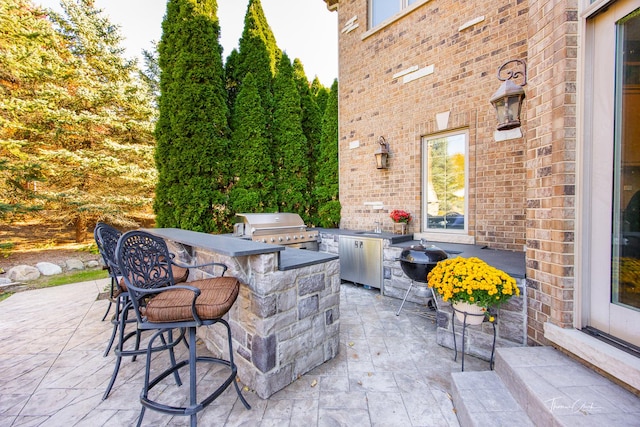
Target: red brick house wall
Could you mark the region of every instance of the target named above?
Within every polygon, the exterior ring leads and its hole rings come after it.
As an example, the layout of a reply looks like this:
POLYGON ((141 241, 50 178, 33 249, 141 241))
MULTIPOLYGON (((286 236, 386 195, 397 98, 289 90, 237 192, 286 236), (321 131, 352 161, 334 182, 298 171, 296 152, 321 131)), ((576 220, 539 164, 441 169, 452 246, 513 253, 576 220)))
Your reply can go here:
POLYGON ((339 113, 340 199, 342 206, 342 228, 371 229, 378 220, 388 232, 393 227, 387 213, 394 209, 406 209, 414 215, 411 232, 422 233, 422 137, 459 129, 467 130, 469 135, 468 162, 468 234, 478 244, 492 248, 526 252, 527 268, 528 335, 530 344, 545 344, 543 323, 550 322, 562 327, 572 327, 573 317, 575 194, 577 27, 577 1, 564 2, 515 0, 481 1, 432 0, 416 3, 394 21, 370 30, 367 21, 367 0, 325 0, 329 8, 337 10, 339 21, 339 113), (496 141, 496 116, 489 100, 501 83, 495 75, 499 66, 512 59, 524 59, 528 66, 528 80, 523 111, 522 137, 496 141), (390 143, 390 169, 375 169, 374 154, 380 135, 390 143), (395 74, 414 66, 423 69, 433 65, 433 73, 406 83, 395 74), (437 125, 436 114, 449 112, 448 124, 442 128, 437 125), (383 202, 384 210, 374 210, 366 202, 383 202))
POLYGON ((527 175, 527 253, 528 336, 531 343, 546 343, 543 334, 543 323, 549 322, 564 328, 573 327, 574 275, 574 248, 576 176, 576 91, 578 45, 577 40, 578 26, 577 1, 554 2, 549 0, 529 2, 528 61, 530 83, 527 87, 526 163, 527 175))
POLYGON ((352 21, 359 26, 353 30, 341 32, 339 45, 340 119, 340 198, 342 205, 342 228, 369 229, 379 220, 388 231, 393 227, 387 213, 394 209, 406 209, 414 215, 412 232, 420 232, 422 137, 457 129, 467 129, 469 133, 469 169, 468 208, 469 232, 478 244, 484 244, 492 248, 523 251, 525 242, 525 171, 526 151, 523 137, 499 142, 494 141, 496 117, 489 100, 501 83, 496 77, 497 68, 505 61, 517 58, 527 59, 527 3, 523 2, 428 1, 391 24, 374 32, 367 31, 367 0, 338 2, 339 30, 352 21), (381 135, 391 144, 390 169, 376 170, 373 155, 381 135), (395 74, 414 66, 425 68, 432 65, 434 73, 406 83, 395 74), (436 114, 449 111, 449 122, 445 129, 437 129, 436 114), (385 207, 382 211, 373 211, 365 202, 382 201, 385 207), (485 17, 481 22, 460 31, 462 24, 479 17, 485 17), (354 140, 359 146, 353 149, 354 140))

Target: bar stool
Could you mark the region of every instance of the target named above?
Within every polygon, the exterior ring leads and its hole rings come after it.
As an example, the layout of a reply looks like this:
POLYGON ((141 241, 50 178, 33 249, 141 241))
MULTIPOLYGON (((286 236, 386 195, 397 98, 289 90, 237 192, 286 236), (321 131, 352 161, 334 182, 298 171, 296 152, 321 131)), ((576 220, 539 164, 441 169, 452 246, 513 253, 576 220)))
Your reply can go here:
MULTIPOLYGON (((124 234, 119 241, 116 252, 119 268, 123 275, 137 321, 139 329, 155 331, 147 346, 144 385, 140 397, 142 407, 138 423, 141 424, 146 407, 166 414, 189 416, 191 425, 197 426, 197 414, 216 399, 233 383, 239 398, 247 409, 251 408, 243 396, 236 381, 237 367, 234 362, 231 331, 228 323, 223 318, 238 297, 240 283, 235 277, 217 277, 192 281, 185 284, 176 285, 171 267, 174 263, 171 258, 164 240, 144 231, 131 231, 124 234), (152 353, 155 348, 154 343, 175 327, 187 332, 189 355, 187 359, 175 364, 172 359, 172 366, 150 379, 152 353), (181 407, 149 399, 149 391, 170 374, 177 375, 179 368, 189 366, 189 404, 181 407), (219 324, 226 328, 229 348, 229 360, 197 355, 196 336, 196 328, 200 326, 219 324), (196 366, 198 362, 215 363, 229 367, 229 374, 215 390, 202 400, 198 400, 196 366)), ((223 266, 223 275, 226 270, 226 265, 217 263, 208 264, 223 266)))
MULTIPOLYGON (((100 253, 111 278, 110 289, 110 298, 115 306, 115 312, 111 321, 112 325, 112 332, 106 349, 103 356, 107 357, 112 347, 116 336, 118 333, 118 341, 114 350, 116 361, 110 381, 103 395, 103 400, 107 398, 116 380, 123 357, 131 356, 133 361, 141 354, 146 354, 146 350, 139 350, 141 330, 137 328, 125 334, 127 324, 136 324, 136 318, 129 319, 129 312, 133 309, 127 289, 115 257, 115 251, 119 240, 122 234, 119 230, 103 222, 98 222, 94 230, 94 236, 100 253), (135 343, 133 349, 125 349, 125 343, 135 337, 135 343)), ((183 282, 188 278, 189 269, 173 265, 172 269, 176 281, 183 282)), ((175 377, 178 382, 179 377, 175 377)))

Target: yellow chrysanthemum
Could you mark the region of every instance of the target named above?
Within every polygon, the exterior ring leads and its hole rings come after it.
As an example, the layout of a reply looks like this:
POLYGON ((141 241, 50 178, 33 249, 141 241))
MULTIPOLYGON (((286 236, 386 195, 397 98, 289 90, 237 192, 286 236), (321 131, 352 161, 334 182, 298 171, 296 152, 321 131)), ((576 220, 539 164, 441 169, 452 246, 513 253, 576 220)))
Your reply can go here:
POLYGON ((466 258, 457 257, 441 261, 432 269, 427 278, 429 287, 433 288, 446 301, 450 300, 454 302, 461 301, 473 302, 483 306, 495 305, 507 301, 512 295, 520 295, 520 291, 514 279, 504 272, 493 267, 476 257, 466 258))

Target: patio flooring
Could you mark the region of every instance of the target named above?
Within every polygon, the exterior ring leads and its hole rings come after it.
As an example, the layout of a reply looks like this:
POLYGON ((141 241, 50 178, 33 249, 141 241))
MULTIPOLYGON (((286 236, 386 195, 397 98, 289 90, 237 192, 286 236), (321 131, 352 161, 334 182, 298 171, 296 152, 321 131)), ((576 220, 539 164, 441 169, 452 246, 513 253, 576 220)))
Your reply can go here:
MULTIPOLYGON (((407 303, 399 316, 395 315, 400 303, 397 299, 383 297, 376 291, 345 283, 341 289, 340 322, 340 351, 337 357, 316 368, 265 401, 247 389, 243 393, 253 408, 246 411, 232 387, 197 416, 201 426, 386 426, 459 426, 451 399, 451 372, 460 372, 460 362, 453 362, 453 351, 436 345, 436 328, 432 312, 425 307, 407 303)), ((102 356, 111 330, 110 321, 100 322, 108 301, 95 299, 108 283, 106 279, 18 293, 0 303, 0 426, 76 426, 135 425, 140 411, 139 395, 143 379, 144 357, 133 362, 125 357, 110 397, 103 401, 102 397, 114 365, 114 355, 102 356)), ((144 426, 168 426, 189 425, 188 417, 174 417, 147 410, 143 422, 144 426)), ((157 389, 167 398, 182 399, 187 387, 176 387, 170 376, 157 389)), ((465 356, 465 371, 488 370, 488 363, 470 356, 465 356)), ((202 373, 198 389, 206 388, 219 369, 214 367, 202 373)), ((162 366, 164 354, 159 354, 153 362, 162 366)), ((181 379, 188 380, 188 373, 184 372, 181 379)))

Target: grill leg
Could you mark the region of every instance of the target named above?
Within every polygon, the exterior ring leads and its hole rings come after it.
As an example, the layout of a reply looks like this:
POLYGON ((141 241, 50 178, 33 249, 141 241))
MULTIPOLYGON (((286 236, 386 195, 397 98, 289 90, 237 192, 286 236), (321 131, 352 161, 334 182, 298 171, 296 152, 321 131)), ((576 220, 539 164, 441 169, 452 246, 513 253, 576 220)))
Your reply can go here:
POLYGON ((411 289, 413 285, 413 280, 412 280, 409 287, 406 292, 402 302, 399 309, 396 314, 396 316, 399 316, 400 313, 406 300, 411 289))

